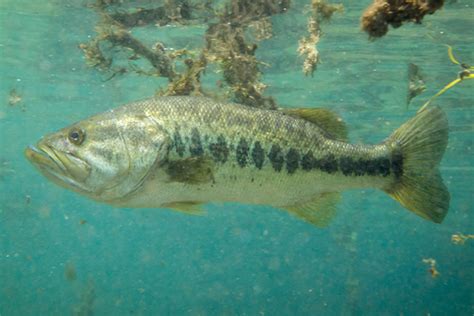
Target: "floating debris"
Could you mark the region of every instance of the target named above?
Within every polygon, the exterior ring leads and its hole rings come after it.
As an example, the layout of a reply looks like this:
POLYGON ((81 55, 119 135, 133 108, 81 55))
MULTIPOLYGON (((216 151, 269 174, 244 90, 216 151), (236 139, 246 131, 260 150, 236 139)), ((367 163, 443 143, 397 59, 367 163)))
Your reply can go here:
POLYGON ((64 274, 66 279, 71 282, 76 280, 77 276, 75 265, 71 262, 67 262, 64 269, 64 274))
POLYGON ((388 24, 395 28, 399 27, 405 22, 412 22, 420 24, 423 18, 427 14, 432 14, 443 6, 444 0, 374 0, 373 2, 364 12, 361 19, 361 25, 363 30, 368 33, 370 38, 373 39, 384 36, 388 31, 388 24))
POLYGON ((73 307, 72 315, 77 316, 90 316, 94 315, 94 306, 96 297, 94 281, 90 278, 85 286, 82 290, 79 304, 73 307))
POLYGON ((426 258, 428 259, 423 259, 422 262, 426 264, 430 265, 430 267, 428 270, 432 277, 433 278, 437 278, 440 274, 436 267, 436 260, 432 258, 426 258))
POLYGON ((22 101, 22 96, 17 92, 18 91, 14 88, 10 90, 9 94, 8 103, 10 106, 14 106, 18 104, 18 103, 22 101))
POLYGON ((470 234, 466 235, 459 233, 457 234, 453 234, 451 237, 451 241, 453 244, 460 245, 464 245, 466 241, 470 239, 474 239, 474 234, 470 234))
POLYGON ((158 95, 166 96, 181 95, 189 95, 204 96, 205 94, 202 90, 200 79, 201 75, 206 68, 207 62, 203 55, 196 60, 190 59, 185 59, 185 64, 187 68, 186 71, 177 78, 170 83, 165 91, 160 91, 158 95))
POLYGON ((118 28, 110 28, 108 32, 102 33, 103 39, 109 41, 114 46, 120 46, 132 50, 134 54, 133 56, 140 56, 148 60, 152 66, 156 69, 157 75, 169 78, 171 81, 175 75, 171 62, 171 58, 161 49, 153 50, 147 47, 134 37, 126 30, 118 28))
POLYGON ((311 17, 308 20, 308 32, 311 34, 307 37, 303 37, 299 42, 299 45, 297 50, 300 56, 306 56, 303 65, 303 73, 306 75, 313 75, 320 60, 319 53, 316 46, 320 39, 320 35, 319 24, 317 24, 316 20, 311 17))
POLYGON ((270 17, 266 17, 259 20, 251 22, 249 25, 252 31, 252 36, 258 41, 266 40, 271 38, 273 35, 273 28, 270 17))
POLYGON ((320 26, 323 21, 329 21, 332 16, 335 12, 343 12, 343 4, 330 4, 323 0, 312 0, 311 5, 311 15, 308 19, 307 27, 309 35, 300 39, 298 48, 297 50, 300 56, 305 56, 305 60, 303 64, 303 72, 306 76, 311 75, 312 77, 320 60, 319 52, 316 47, 320 40, 321 34, 321 28, 320 26))
POLYGON ((31 202, 31 196, 29 195, 25 195, 25 201, 26 205, 29 205, 31 202))
POLYGON ((0 180, 4 180, 7 176, 9 176, 15 173, 15 171, 11 166, 11 162, 3 158, 0 158, 0 180))
POLYGON ((100 48, 99 44, 99 40, 95 39, 89 43, 83 43, 79 44, 79 47, 83 52, 85 56, 86 62, 90 67, 95 67, 102 71, 102 70, 106 70, 110 68, 112 62, 112 58, 108 58, 104 57, 103 53, 100 48))
POLYGON ((146 71, 137 69, 137 66, 130 66, 129 70, 138 72, 144 74, 166 77, 171 81, 175 75, 172 59, 165 50, 163 45, 159 47, 162 49, 149 48, 131 34, 129 28, 148 25, 154 23, 158 25, 164 25, 172 21, 177 22, 189 17, 189 14, 183 14, 178 18, 175 12, 187 12, 183 8, 188 6, 186 1, 166 1, 165 5, 154 9, 147 9, 139 8, 135 11, 131 12, 115 12, 109 7, 118 4, 116 1, 108 1, 98 0, 92 7, 96 9, 100 17, 99 23, 96 28, 98 35, 91 42, 79 44, 79 48, 83 51, 88 65, 102 71, 110 71, 113 75, 106 80, 109 80, 117 74, 122 74, 128 71, 122 66, 115 66, 113 56, 119 51, 128 55, 128 60, 135 60, 141 58, 148 60, 155 71, 146 71))
POLYGON ((290 0, 231 0, 224 5, 209 1, 199 4, 194 4, 187 0, 168 0, 156 7, 120 9, 122 1, 98 0, 92 6, 99 14, 100 20, 96 28, 98 35, 88 43, 83 43, 79 45, 85 56, 88 65, 102 71, 112 73, 106 80, 110 80, 117 75, 133 72, 141 75, 165 77, 169 80, 168 87, 159 90, 158 95, 211 95, 218 98, 214 93, 204 90, 201 84, 201 77, 210 63, 217 64, 223 77, 220 88, 224 88, 224 95, 239 103, 262 108, 275 109, 276 103, 273 98, 262 95, 267 85, 260 81, 261 77, 260 67, 266 64, 256 59, 255 52, 258 46, 255 42, 271 38, 272 34, 271 15, 284 13, 289 9, 290 0), (168 25, 207 25, 205 36, 206 46, 202 49, 167 49, 165 43, 159 42, 151 48, 130 34, 133 28, 152 24, 160 27, 168 25), (133 61, 140 59, 148 60, 152 68, 143 70, 144 65, 133 61), (124 53, 128 60, 123 61, 124 53))
MULTIPOLYGON (((260 28, 270 21, 268 17, 276 14, 285 13, 289 7, 289 1, 267 0, 252 1, 248 0, 239 1, 233 0, 220 12, 219 23, 210 23, 205 35, 207 45, 205 55, 209 63, 218 63, 222 71, 223 81, 229 88, 235 102, 242 104, 269 109, 276 109, 276 103, 274 99, 263 95, 266 85, 260 81, 261 73, 260 66, 265 65, 256 58, 255 53, 258 47, 257 43, 251 43, 246 34, 247 29, 251 26, 259 25, 259 21, 263 21, 260 28)), ((268 23, 265 36, 259 37, 268 39, 270 36, 268 23)))
POLYGON ((409 86, 408 84, 407 104, 407 108, 411 101, 411 100, 426 90, 426 85, 422 75, 421 75, 419 67, 415 64, 413 63, 409 63, 408 68, 408 78, 409 86))
POLYGON ((459 62, 454 56, 451 46, 447 45, 448 49, 448 55, 451 62, 460 66, 462 70, 458 74, 458 78, 457 78, 449 83, 442 89, 432 97, 422 106, 418 112, 420 112, 426 108, 434 99, 443 94, 448 90, 457 84, 464 80, 469 79, 474 79, 474 67, 464 63, 459 62))

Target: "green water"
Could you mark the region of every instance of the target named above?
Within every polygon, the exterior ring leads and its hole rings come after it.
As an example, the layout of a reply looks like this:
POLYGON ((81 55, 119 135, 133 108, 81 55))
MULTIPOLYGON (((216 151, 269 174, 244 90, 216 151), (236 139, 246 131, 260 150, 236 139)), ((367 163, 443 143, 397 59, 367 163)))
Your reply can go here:
MULTIPOLYGON (((95 36, 96 13, 79 1, 0 1, 0 315, 429 315, 472 315, 474 311, 474 239, 460 246, 451 242, 454 233, 474 234, 473 79, 462 82, 435 100, 448 114, 450 126, 449 144, 440 170, 451 195, 451 207, 445 221, 439 225, 425 221, 408 212, 382 192, 372 190, 344 192, 337 216, 328 228, 318 229, 287 214, 269 207, 232 204, 206 206, 207 216, 189 216, 164 209, 129 210, 100 205, 54 185, 37 173, 23 156, 23 149, 47 133, 93 114, 127 102, 151 96, 166 80, 130 74, 105 81, 107 77, 88 67, 78 45, 95 36), (433 279, 423 259, 434 258, 440 275, 433 279), (23 99, 12 107, 7 102, 13 88, 23 99)), ((345 14, 335 15, 330 24, 323 25, 323 38, 318 46, 322 61, 313 77, 304 77, 296 51, 298 40, 306 31, 306 18, 301 13, 307 1, 296 1, 288 13, 272 17, 274 37, 259 44, 257 56, 267 63, 262 80, 270 86, 265 92, 286 107, 328 107, 339 113, 348 124, 351 142, 379 142, 413 114, 425 101, 456 77, 459 67, 449 62, 445 44, 451 45, 457 58, 474 65, 474 10, 472 0, 452 1, 433 16, 427 16, 422 25, 406 25, 371 43, 359 29, 359 16, 369 2, 345 0, 345 14), (408 63, 418 64, 426 81, 427 90, 412 101, 410 108, 406 109, 408 63)), ((150 26, 137 30, 135 34, 153 42, 157 37, 169 47, 201 47, 205 26, 167 27, 157 29, 150 26)), ((209 73, 205 79, 210 87, 218 76, 209 73)))

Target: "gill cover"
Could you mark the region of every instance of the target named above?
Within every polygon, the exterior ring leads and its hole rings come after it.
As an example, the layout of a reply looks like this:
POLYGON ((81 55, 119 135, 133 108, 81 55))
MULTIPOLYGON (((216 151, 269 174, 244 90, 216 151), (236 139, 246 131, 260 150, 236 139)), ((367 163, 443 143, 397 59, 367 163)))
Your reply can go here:
POLYGON ((106 189, 100 193, 99 199, 106 202, 113 203, 122 199, 138 190, 143 182, 147 177, 159 164, 167 159, 170 138, 158 122, 153 118, 144 114, 127 114, 124 116, 120 116, 116 123, 117 132, 123 144, 126 166, 122 169, 116 185, 106 189))

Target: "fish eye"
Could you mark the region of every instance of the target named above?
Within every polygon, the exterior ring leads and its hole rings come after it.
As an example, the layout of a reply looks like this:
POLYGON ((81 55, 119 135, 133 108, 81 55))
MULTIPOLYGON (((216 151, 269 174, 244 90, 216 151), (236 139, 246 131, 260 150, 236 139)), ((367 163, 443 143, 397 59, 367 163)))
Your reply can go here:
POLYGON ((68 138, 70 142, 76 145, 78 145, 82 144, 85 138, 85 133, 82 129, 78 128, 75 128, 71 129, 68 135, 68 138))

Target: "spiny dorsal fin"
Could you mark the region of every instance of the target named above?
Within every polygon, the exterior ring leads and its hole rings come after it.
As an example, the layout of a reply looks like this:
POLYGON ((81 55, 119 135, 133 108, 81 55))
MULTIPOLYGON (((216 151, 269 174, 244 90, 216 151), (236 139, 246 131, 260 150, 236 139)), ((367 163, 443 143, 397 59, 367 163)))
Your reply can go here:
POLYGON ((166 171, 169 176, 169 182, 180 182, 190 184, 200 184, 210 182, 214 179, 212 170, 213 164, 213 160, 203 157, 187 157, 189 158, 178 159, 169 161, 167 166, 166 171))
POLYGON ((285 207, 286 210, 292 214, 320 228, 325 227, 329 224, 332 219, 336 214, 337 203, 340 201, 340 193, 336 192, 330 193, 323 193, 318 195, 310 201, 295 205, 285 207))
POLYGON ((334 138, 338 140, 342 140, 344 141, 348 139, 346 126, 342 119, 335 113, 329 110, 321 108, 299 108, 297 109, 283 109, 282 111, 286 114, 297 118, 301 118, 310 122, 314 123, 324 130, 334 138))
POLYGON ((167 208, 168 208, 191 215, 204 215, 204 211, 202 209, 202 203, 200 202, 188 201, 184 201, 180 202, 176 202, 166 203, 162 205, 162 207, 167 208))

